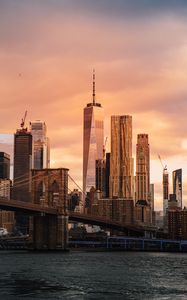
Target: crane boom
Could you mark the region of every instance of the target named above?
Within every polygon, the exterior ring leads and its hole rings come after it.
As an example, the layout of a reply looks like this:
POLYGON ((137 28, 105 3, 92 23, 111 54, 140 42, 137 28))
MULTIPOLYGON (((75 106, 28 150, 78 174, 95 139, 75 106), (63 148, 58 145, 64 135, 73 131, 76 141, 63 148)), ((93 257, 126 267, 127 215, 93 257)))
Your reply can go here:
POLYGON ((167 165, 164 166, 163 162, 162 161, 161 157, 158 153, 158 157, 163 168, 163 170, 167 170, 167 165))
POLYGON ((27 114, 27 110, 26 110, 23 118, 22 119, 21 124, 20 125, 23 130, 24 128, 25 122, 27 114))

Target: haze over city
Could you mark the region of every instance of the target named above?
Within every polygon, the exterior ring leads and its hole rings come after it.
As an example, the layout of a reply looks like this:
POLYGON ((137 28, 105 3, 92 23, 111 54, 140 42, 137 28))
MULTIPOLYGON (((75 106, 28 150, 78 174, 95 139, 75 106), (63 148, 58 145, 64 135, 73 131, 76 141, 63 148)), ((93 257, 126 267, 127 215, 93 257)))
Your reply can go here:
MULTIPOLYGON (((82 160, 83 108, 92 98, 92 69, 96 68, 96 99, 102 104, 105 114, 105 136, 110 137, 110 115, 115 114, 130 114, 133 118, 133 136, 134 158, 137 133, 148 133, 149 137, 151 156, 151 180, 155 185, 155 209, 162 209, 162 167, 158 158, 159 153, 170 174, 174 169, 183 168, 183 204, 186 204, 187 174, 186 162, 187 158, 186 117, 187 47, 186 40, 187 26, 186 15, 187 5, 185 1, 135 1, 72 1, 2 1, 0 5, 0 37, 1 41, 0 58, 0 93, 1 105, 0 134, 13 134, 19 126, 25 110, 28 110, 28 121, 39 119, 46 121, 51 145, 51 167, 69 167, 71 173, 78 183, 82 186, 82 160)), ((110 151, 110 140, 106 148, 110 151)), ((7 136, 2 136, 5 143, 7 136)))

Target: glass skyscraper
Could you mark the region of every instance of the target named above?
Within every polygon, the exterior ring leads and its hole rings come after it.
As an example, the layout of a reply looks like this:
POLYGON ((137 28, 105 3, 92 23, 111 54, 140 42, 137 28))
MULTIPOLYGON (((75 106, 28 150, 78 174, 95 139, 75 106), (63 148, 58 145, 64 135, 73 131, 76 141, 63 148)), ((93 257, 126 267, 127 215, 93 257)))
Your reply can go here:
POLYGON ((104 131, 104 113, 101 104, 96 102, 95 97, 95 74, 93 74, 93 101, 87 105, 84 109, 84 121, 83 144, 83 190, 84 194, 89 191, 91 187, 96 187, 96 160, 103 158, 103 153, 104 131))
POLYGON ((40 169, 49 168, 50 158, 49 140, 47 136, 46 135, 47 130, 45 122, 43 122, 39 120, 35 121, 30 123, 30 128, 33 139, 33 148, 32 167, 34 169, 40 169))

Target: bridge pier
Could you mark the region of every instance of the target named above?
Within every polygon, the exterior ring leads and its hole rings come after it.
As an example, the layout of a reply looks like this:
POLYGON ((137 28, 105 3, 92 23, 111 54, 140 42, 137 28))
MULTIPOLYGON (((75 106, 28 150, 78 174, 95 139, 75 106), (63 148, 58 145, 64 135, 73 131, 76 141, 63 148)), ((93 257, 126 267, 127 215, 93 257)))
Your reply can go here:
POLYGON ((32 224, 30 228, 30 233, 32 240, 32 242, 31 249, 36 250, 67 250, 68 240, 68 218, 67 216, 59 215, 45 215, 43 216, 34 216, 33 219, 32 224))

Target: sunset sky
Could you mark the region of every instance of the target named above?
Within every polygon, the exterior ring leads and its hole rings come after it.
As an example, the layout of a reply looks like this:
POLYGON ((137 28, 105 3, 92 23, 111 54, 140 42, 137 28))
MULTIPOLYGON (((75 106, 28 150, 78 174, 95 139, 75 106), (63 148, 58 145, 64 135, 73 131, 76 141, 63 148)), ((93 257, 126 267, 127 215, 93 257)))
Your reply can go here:
MULTIPOLYGON (((69 167, 71 176, 82 186, 82 146, 83 124, 83 108, 91 100, 92 92, 92 68, 96 69, 96 97, 105 109, 105 136, 110 136, 110 115, 115 114, 131 114, 133 118, 133 148, 135 157, 136 133, 148 133, 149 137, 151 153, 151 182, 155 183, 155 203, 156 209, 162 209, 162 167, 158 159, 158 154, 160 154, 170 173, 177 168, 183 168, 183 203, 187 205, 187 17, 187 1, 157 0, 50 0, 0 0, 0 133, 5 134, 12 134, 19 126, 25 110, 28 110, 27 122, 39 119, 46 122, 51 145, 51 167, 69 167)), ((9 139, 7 135, 1 135, 1 150, 9 139)), ((106 150, 110 150, 109 142, 106 150)))

